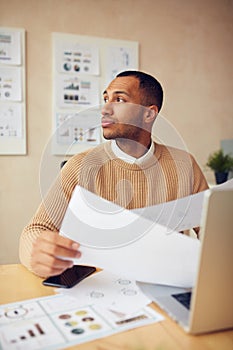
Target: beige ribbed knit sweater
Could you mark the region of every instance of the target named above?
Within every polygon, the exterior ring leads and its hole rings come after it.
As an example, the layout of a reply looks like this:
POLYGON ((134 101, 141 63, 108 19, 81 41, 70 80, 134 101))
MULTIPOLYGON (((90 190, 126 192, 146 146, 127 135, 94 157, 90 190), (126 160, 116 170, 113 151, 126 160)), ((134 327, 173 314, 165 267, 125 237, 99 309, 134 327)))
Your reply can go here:
POLYGON ((140 165, 127 163, 115 156, 111 148, 111 142, 106 142, 92 149, 74 156, 66 163, 52 188, 41 204, 35 215, 23 231, 21 235, 19 251, 21 262, 31 270, 30 262, 33 241, 39 236, 42 230, 46 230, 59 231, 67 207, 73 191, 77 184, 96 194, 106 199, 129 209, 139 208, 169 201, 202 191, 208 188, 207 183, 199 167, 194 159, 189 153, 173 148, 164 146, 159 144, 155 144, 155 155, 140 165))

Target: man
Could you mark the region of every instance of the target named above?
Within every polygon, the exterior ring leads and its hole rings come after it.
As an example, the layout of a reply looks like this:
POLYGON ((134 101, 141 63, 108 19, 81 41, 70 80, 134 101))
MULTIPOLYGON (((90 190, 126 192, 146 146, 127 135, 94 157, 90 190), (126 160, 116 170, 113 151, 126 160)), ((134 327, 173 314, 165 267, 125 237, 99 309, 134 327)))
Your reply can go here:
POLYGON ((62 169, 61 174, 29 224, 23 230, 20 241, 20 258, 22 263, 33 272, 43 277, 59 274, 73 265, 69 258, 78 258, 81 254, 80 247, 78 243, 59 235, 59 230, 74 188, 79 185, 104 198, 129 209, 144 207, 172 200, 205 190, 209 187, 199 167, 193 157, 187 152, 152 142, 151 133, 153 124, 161 108, 163 99, 163 91, 159 82, 153 77, 142 72, 134 71, 127 71, 119 74, 108 86, 103 95, 105 103, 102 109, 102 117, 101 121, 104 139, 110 140, 92 149, 73 156, 62 169))

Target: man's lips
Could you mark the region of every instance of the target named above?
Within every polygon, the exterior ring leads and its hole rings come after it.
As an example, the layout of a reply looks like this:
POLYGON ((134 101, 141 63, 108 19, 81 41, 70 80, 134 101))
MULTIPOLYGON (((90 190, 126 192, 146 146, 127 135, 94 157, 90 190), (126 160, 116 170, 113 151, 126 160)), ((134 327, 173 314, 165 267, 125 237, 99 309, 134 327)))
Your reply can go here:
POLYGON ((113 124, 114 124, 116 123, 112 120, 108 119, 102 119, 101 122, 102 127, 104 128, 109 126, 113 124))

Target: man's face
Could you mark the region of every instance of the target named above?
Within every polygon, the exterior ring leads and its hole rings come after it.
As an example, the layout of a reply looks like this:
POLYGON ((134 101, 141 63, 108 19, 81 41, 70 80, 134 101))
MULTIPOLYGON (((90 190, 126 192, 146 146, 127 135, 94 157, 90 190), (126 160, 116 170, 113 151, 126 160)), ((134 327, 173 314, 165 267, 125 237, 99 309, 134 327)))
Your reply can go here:
POLYGON ((143 122, 142 111, 144 109, 141 105, 141 97, 139 87, 139 82, 137 78, 130 76, 127 77, 118 77, 111 82, 103 94, 105 104, 102 109, 102 120, 101 120, 104 138, 111 139, 121 138, 138 140, 141 130, 143 122))

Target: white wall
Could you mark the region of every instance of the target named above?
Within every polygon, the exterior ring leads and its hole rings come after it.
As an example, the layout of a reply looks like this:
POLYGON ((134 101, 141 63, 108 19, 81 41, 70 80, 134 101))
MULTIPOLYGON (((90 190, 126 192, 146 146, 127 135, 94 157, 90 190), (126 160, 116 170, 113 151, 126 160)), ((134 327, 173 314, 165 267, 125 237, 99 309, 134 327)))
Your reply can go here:
MULTIPOLYGON (((137 41, 140 43, 140 69, 152 74, 160 80, 165 90, 165 102, 162 113, 177 129, 186 143, 190 152, 194 154, 202 168, 210 152, 219 148, 221 139, 233 138, 233 113, 232 102, 233 80, 233 0, 120 0, 116 1, 106 0, 9 0, 0 2, 0 26, 26 28, 27 97, 27 116, 28 154, 24 156, 0 156, 0 263, 12 263, 18 261, 18 241, 21 231, 33 214, 40 201, 39 171, 42 154, 51 134, 52 114, 52 91, 51 32, 61 32, 137 41)), ((213 181, 213 173, 205 172, 209 181, 213 181)), ((61 159, 54 158, 58 165, 61 159)))

